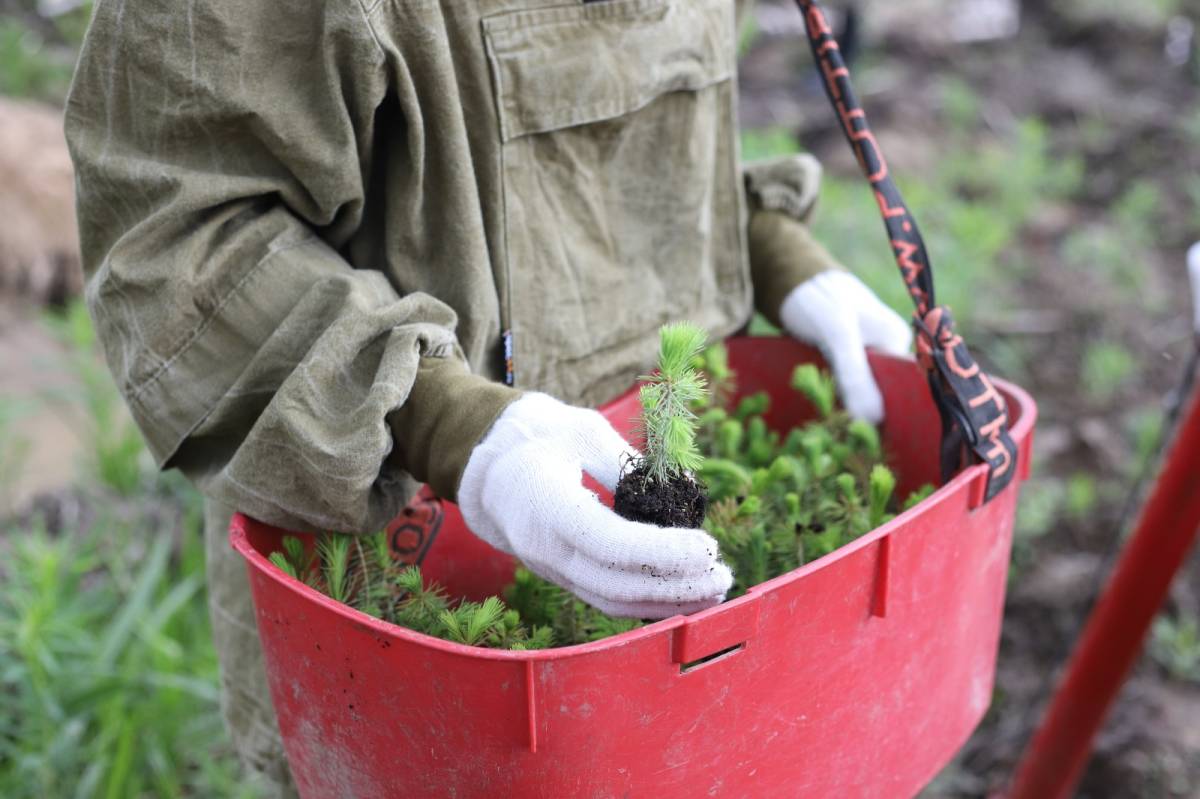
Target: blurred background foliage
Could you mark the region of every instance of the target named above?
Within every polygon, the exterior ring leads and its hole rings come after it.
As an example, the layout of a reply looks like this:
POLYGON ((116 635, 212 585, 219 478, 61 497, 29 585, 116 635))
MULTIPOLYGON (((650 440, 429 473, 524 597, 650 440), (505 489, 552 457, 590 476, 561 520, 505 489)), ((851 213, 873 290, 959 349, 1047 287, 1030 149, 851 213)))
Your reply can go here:
MULTIPOLYGON (((1200 111, 1194 30, 1200 10, 1192 0, 991 2, 1019 10, 1019 30, 967 41, 953 33, 963 9, 984 0, 828 3, 835 11, 854 5, 864 32, 853 67, 860 96, 931 251, 940 301, 951 306, 973 350, 989 369, 1030 389, 1042 407, 1033 478, 1023 489, 995 702, 983 727, 926 795, 984 797, 1006 778, 1113 552, 1131 483, 1154 461, 1191 339, 1182 252, 1200 233, 1200 111)), ((200 499, 176 474, 157 474, 101 363, 87 314, 78 298, 43 312, 17 299, 0 318, 0 359, 17 358, 16 333, 40 336, 51 353, 30 367, 62 375, 49 389, 0 391, 0 796, 251 796, 255 788, 240 779, 219 719, 215 661, 205 611, 200 499), (33 421, 48 413, 60 416, 68 430, 61 485, 31 494, 17 486, 28 462, 47 446, 33 421)), ((748 160, 808 149, 820 156, 828 171, 813 226, 823 242, 904 316, 910 312, 874 204, 821 97, 791 3, 764 1, 741 35, 743 155, 748 160)), ((1148 651, 1100 743, 1080 796, 1194 796, 1200 789, 1200 583, 1194 562, 1156 624, 1148 651)), ((61 105, 90 12, 90 2, 0 0, 0 96, 61 105)))

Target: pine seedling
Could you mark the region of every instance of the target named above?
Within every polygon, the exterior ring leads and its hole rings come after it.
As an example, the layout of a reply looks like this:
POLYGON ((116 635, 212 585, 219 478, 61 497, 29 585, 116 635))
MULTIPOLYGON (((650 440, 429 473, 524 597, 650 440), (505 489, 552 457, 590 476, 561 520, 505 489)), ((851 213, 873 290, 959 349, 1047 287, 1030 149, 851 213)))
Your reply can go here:
POLYGON ((294 536, 285 536, 282 542, 283 548, 282 552, 271 553, 270 560, 286 574, 305 583, 311 587, 320 588, 320 576, 313 568, 315 554, 307 550, 303 542, 294 536))
POLYGON ((546 626, 538 626, 533 628, 526 640, 513 642, 509 648, 513 650, 533 650, 550 648, 554 645, 555 641, 552 629, 546 626))
POLYGON ((288 560, 297 574, 304 574, 308 572, 311 567, 311 557, 306 551, 303 542, 298 538, 291 536, 286 536, 283 541, 284 552, 288 560))
POLYGON ((282 553, 277 551, 270 554, 269 561, 278 568, 285 574, 291 578, 298 579, 298 575, 290 560, 282 553))
POLYGON ((392 576, 392 581, 401 595, 396 604, 393 618, 387 620, 420 632, 435 635, 440 629, 438 619, 441 613, 449 608, 449 602, 443 589, 435 583, 426 588, 423 584, 422 574, 419 567, 411 566, 392 576))
POLYGON ((729 402, 734 390, 734 374, 728 363, 728 353, 723 344, 718 343, 708 347, 693 361, 694 366, 704 373, 706 383, 709 388, 710 399, 712 403, 722 410, 729 402))
POLYGON ((906 511, 914 507, 934 493, 936 488, 933 484, 925 483, 913 492, 907 497, 902 505, 902 510, 906 511))
POLYGON ((771 552, 764 523, 752 526, 747 541, 746 555, 742 568, 744 572, 741 577, 748 587, 764 582, 771 577, 771 552))
POLYGON ((710 493, 710 498, 743 495, 750 490, 753 476, 751 472, 738 462, 724 458, 707 458, 697 473, 698 477, 703 480, 710 493))
POLYGON ((411 596, 420 594, 423 590, 423 582, 421 570, 418 566, 408 566, 394 576, 393 581, 398 589, 406 596, 411 596))
POLYGON ((850 442, 870 459, 877 460, 882 457, 882 446, 879 433, 875 426, 861 419, 854 419, 849 424, 847 429, 850 442))
POLYGON ((858 488, 853 475, 848 473, 841 473, 834 479, 837 486, 843 502, 850 507, 856 507, 859 503, 858 488))
POLYGON ((752 417, 764 415, 770 408, 770 396, 765 392, 759 392, 742 398, 732 416, 740 422, 744 422, 752 417))
POLYGON ((836 550, 847 542, 843 526, 834 524, 819 532, 813 532, 802 535, 801 540, 805 562, 815 560, 836 550))
POLYGON ((733 419, 725 419, 716 430, 716 451, 721 457, 732 460, 738 458, 745 434, 744 426, 740 421, 733 419))
POLYGON ((328 534, 320 537, 317 548, 322 565, 322 570, 329 596, 339 602, 348 603, 349 594, 350 536, 336 534, 328 534))
POLYGON ((868 481, 869 511, 869 528, 873 529, 884 523, 888 518, 887 509, 896 485, 895 476, 887 466, 878 463, 871 470, 868 481))
POLYGON ((498 597, 493 596, 486 599, 481 603, 463 602, 452 610, 441 611, 438 618, 445 631, 445 636, 448 640, 472 646, 482 644, 488 636, 494 632, 494 628, 503 620, 505 606, 498 597))
POLYGON ((354 606, 362 612, 380 618, 385 617, 391 598, 391 590, 387 580, 387 573, 394 565, 386 532, 379 532, 368 536, 354 538, 355 571, 359 574, 359 589, 356 593, 354 606))
POLYGON ((571 598, 569 594, 559 586, 541 578, 525 568, 521 567, 515 570, 513 581, 506 590, 505 597, 508 605, 517 611, 526 623, 536 626, 552 625, 561 606, 571 598))
POLYGON ((387 532, 382 531, 368 537, 369 553, 377 568, 381 570, 387 570, 393 566, 394 561, 387 532))
POLYGON ((695 441, 696 418, 691 407, 704 398, 706 390, 703 376, 693 367, 693 360, 703 351, 706 335, 702 329, 687 323, 665 325, 660 332, 659 370, 646 378, 639 395, 642 411, 639 430, 645 442, 643 457, 650 478, 661 483, 694 471, 703 462, 695 441))
POLYGON ((768 429, 763 418, 757 415, 750 418, 746 426, 746 457, 750 464, 757 467, 767 466, 773 461, 779 441, 778 434, 768 429))
POLYGON ((693 408, 703 406, 708 396, 703 375, 694 366, 704 347, 706 335, 702 329, 687 323, 666 325, 660 329, 659 367, 656 373, 643 378, 645 382, 640 392, 641 413, 637 428, 644 443, 644 449, 633 469, 622 476, 614 496, 614 510, 627 519, 667 527, 698 527, 703 521, 707 505, 707 496, 693 474, 704 462, 697 444, 697 418, 693 408))
POLYGON ((802 364, 794 370, 792 380, 792 387, 804 394, 813 404, 822 419, 832 416, 835 407, 836 391, 833 381, 813 364, 802 364))
MULTIPOLYGON (((728 364, 708 352, 697 356, 704 334, 687 326, 671 326, 662 333, 664 352, 658 373, 648 379, 642 398, 647 457, 637 461, 630 475, 637 490, 663 487, 650 472, 651 459, 668 474, 668 487, 706 485, 713 502, 692 526, 701 525, 713 535, 736 578, 730 597, 835 550, 889 520, 896 509, 896 477, 883 465, 884 453, 878 430, 835 407, 833 379, 814 367, 802 367, 793 373, 793 387, 807 395, 819 414, 816 420, 781 437, 764 423, 770 404, 766 394, 750 395, 732 408, 735 386, 728 364), (718 373, 728 394, 714 406, 699 369, 714 383, 718 373), (690 438, 672 430, 671 418, 689 424, 690 438)), ((470 645, 519 650, 585 643, 632 630, 642 622, 606 616, 558 586, 519 568, 504 598, 475 603, 453 599, 437 584, 423 585, 421 571, 394 560, 386 534, 356 539, 338 535, 319 538, 316 555, 290 536, 270 559, 282 570, 363 611, 425 634, 470 645)), ((927 484, 906 499, 905 510, 934 491, 927 484)))

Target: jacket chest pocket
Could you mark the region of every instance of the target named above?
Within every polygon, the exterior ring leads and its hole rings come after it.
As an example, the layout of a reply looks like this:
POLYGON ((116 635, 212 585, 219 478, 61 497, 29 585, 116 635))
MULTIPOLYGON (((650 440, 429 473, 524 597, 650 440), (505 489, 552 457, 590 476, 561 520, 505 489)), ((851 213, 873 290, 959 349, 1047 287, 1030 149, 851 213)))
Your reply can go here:
POLYGON ((517 384, 581 399, 604 371, 621 367, 613 359, 645 358, 642 342, 654 343, 653 331, 665 321, 687 317, 714 324, 710 311, 732 294, 739 302, 743 291, 739 188, 733 106, 734 38, 731 0, 608 0, 501 14, 483 20, 499 118, 509 326, 514 332, 517 384))

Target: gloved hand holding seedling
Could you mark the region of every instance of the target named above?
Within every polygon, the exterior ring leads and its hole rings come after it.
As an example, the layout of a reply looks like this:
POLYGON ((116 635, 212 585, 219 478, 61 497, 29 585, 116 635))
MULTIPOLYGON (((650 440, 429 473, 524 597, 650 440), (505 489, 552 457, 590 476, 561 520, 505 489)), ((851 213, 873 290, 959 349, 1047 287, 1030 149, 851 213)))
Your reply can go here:
POLYGON ((644 452, 634 458, 633 468, 625 473, 616 488, 614 509, 627 519, 668 527, 699 527, 704 521, 708 503, 707 493, 693 473, 704 462, 696 444, 696 417, 691 408, 707 396, 704 378, 692 365, 705 346, 706 335, 703 330, 687 323, 665 325, 660 332, 659 368, 655 374, 647 377, 640 391, 641 416, 637 429, 644 441, 644 452))
POLYGON ((764 392, 740 396, 722 344, 704 349, 705 333, 682 323, 661 330, 659 367, 640 390, 642 453, 630 447, 598 412, 568 406, 543 394, 528 394, 509 406, 472 458, 459 491, 462 514, 478 536, 524 561, 505 596, 480 603, 458 601, 434 585, 422 585, 420 572, 392 561, 385 535, 358 542, 348 537, 327 536, 317 547, 317 559, 291 538, 271 560, 284 571, 361 610, 427 634, 466 644, 523 649, 584 643, 624 632, 647 619, 697 611, 720 602, 732 586, 732 596, 823 556, 871 531, 934 490, 927 485, 900 503, 877 428, 837 406, 834 379, 810 363, 795 368, 790 385, 810 401, 816 418, 783 433, 765 423, 772 399, 764 392), (615 494, 617 514, 605 507, 579 480, 584 471, 615 494))
POLYGON ((690 334, 664 333, 673 343, 665 372, 672 379, 652 380, 648 398, 658 394, 651 407, 671 410, 665 423, 654 415, 649 460, 635 452, 599 412, 565 404, 545 394, 527 393, 507 408, 469 458, 458 493, 459 508, 470 529, 487 543, 518 558, 531 572, 562 587, 595 608, 616 617, 658 618, 705 609, 722 601, 734 578, 722 562, 716 541, 700 529, 705 507, 701 492, 687 472, 698 461, 690 424, 670 423, 670 418, 691 419, 678 414, 704 387, 687 363, 703 344, 704 333, 696 331, 690 334), (614 513, 580 482, 584 472, 610 492, 616 488, 623 466, 644 463, 658 474, 684 474, 691 487, 688 516, 659 517, 654 523, 672 528, 664 530, 614 513), (652 454, 666 449, 668 459, 652 454))

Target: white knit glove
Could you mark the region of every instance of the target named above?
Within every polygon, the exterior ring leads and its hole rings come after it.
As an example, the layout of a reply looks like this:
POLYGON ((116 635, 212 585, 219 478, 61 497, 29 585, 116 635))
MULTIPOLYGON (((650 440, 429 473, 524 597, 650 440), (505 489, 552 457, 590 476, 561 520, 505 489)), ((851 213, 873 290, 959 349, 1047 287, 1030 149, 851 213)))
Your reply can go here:
POLYGON ((624 464, 636 453, 598 412, 566 405, 546 395, 530 393, 511 403, 470 456, 459 485, 458 502, 465 521, 475 534, 493 546, 518 558, 533 572, 569 590, 584 601, 610 615, 637 618, 658 618, 694 612, 720 603, 732 584, 732 573, 720 560, 716 541, 701 530, 666 529, 626 520, 600 503, 597 495, 580 484, 584 470, 609 491, 614 490, 624 464))
POLYGON ((852 416, 877 424, 883 420, 884 412, 883 400, 868 364, 865 347, 870 346, 894 355, 907 354, 912 342, 912 333, 907 322, 881 302, 875 294, 854 275, 840 270, 827 270, 800 284, 787 295, 780 309, 780 316, 784 327, 792 337, 820 348, 830 365, 845 407, 852 416))

